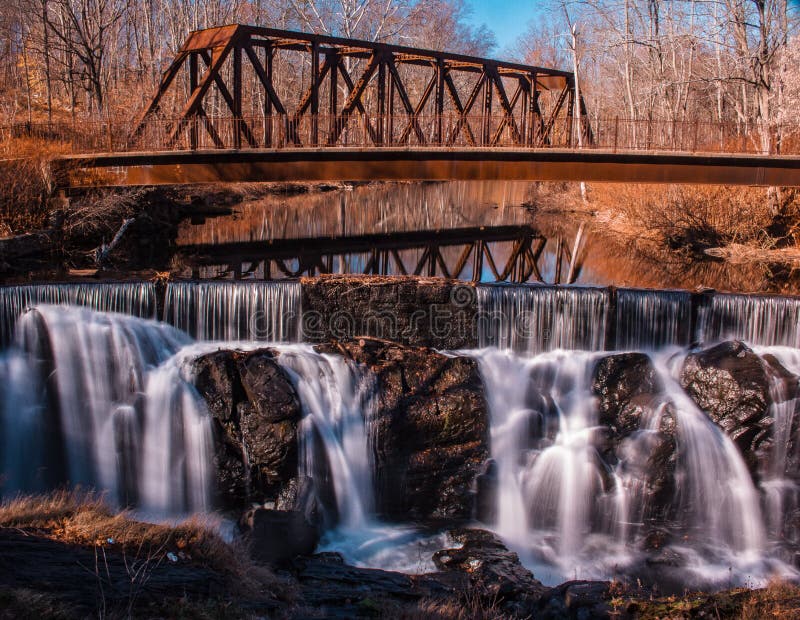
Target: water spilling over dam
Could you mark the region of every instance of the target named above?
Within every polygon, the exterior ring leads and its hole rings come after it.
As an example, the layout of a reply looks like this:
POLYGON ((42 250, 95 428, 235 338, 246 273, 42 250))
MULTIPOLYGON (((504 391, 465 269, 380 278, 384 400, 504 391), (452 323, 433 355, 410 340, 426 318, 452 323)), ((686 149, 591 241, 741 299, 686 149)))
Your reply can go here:
MULTIPOLYGON (((545 582, 646 573, 653 565, 677 582, 697 584, 766 579, 773 574, 794 574, 791 549, 800 536, 790 517, 798 505, 797 404, 800 364, 793 319, 798 303, 795 299, 589 288, 477 286, 474 346, 446 354, 360 335, 315 348, 302 342, 303 282, 273 283, 168 284, 160 299, 151 285, 110 285, 94 298, 78 285, 61 285, 58 295, 11 287, 0 289, 10 344, 0 352, 0 378, 6 387, 1 404, 2 496, 78 484, 105 490, 116 504, 167 514, 209 510, 231 502, 219 481, 244 489, 235 499, 255 494, 319 515, 326 532, 322 548, 337 550, 356 563, 414 570, 413 550, 443 543, 441 531, 419 530, 419 522, 462 513, 498 533, 545 582), (731 382, 747 397, 734 412, 708 395, 731 382), (415 519, 398 522, 396 505, 410 505, 415 519), (440 495, 427 491, 433 483, 447 485, 440 495), (253 331, 254 315, 267 327, 253 331), (752 345, 722 342, 737 337, 752 345)), ((379 296, 361 282, 361 301, 379 296)), ((436 288, 433 303, 449 298, 436 288)))

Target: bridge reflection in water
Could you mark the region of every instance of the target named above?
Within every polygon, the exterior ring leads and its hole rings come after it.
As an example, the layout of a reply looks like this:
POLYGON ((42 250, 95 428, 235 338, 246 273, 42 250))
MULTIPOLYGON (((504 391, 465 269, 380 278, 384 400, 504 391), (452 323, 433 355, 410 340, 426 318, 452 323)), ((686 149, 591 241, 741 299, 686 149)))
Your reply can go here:
POLYGON ((538 201, 536 187, 526 183, 488 183, 454 182, 425 184, 405 183, 372 184, 290 195, 278 194, 249 199, 237 206, 231 214, 181 226, 177 242, 186 277, 275 279, 332 273, 437 276, 488 282, 573 282, 580 276, 585 251, 572 260, 578 226, 544 227, 531 214, 538 201))
POLYGON ((180 249, 195 278, 250 278, 267 280, 327 274, 399 275, 416 275, 451 278, 477 282, 545 282, 553 284, 576 282, 582 270, 581 234, 570 244, 562 237, 548 239, 529 226, 494 226, 425 231, 397 232, 326 238, 280 239, 276 240, 186 245, 180 249))

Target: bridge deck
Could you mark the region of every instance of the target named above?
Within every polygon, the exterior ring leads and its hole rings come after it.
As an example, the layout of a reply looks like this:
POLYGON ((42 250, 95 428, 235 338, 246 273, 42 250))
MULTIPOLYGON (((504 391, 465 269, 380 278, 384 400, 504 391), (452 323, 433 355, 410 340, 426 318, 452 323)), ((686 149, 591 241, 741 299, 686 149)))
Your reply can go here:
POLYGON ((563 149, 467 148, 415 147, 411 148, 321 148, 172 151, 162 152, 111 153, 63 156, 54 163, 58 186, 67 188, 232 182, 296 182, 394 180, 404 181, 481 180, 561 181, 709 184, 800 187, 800 156, 782 156, 749 154, 638 152, 563 149))

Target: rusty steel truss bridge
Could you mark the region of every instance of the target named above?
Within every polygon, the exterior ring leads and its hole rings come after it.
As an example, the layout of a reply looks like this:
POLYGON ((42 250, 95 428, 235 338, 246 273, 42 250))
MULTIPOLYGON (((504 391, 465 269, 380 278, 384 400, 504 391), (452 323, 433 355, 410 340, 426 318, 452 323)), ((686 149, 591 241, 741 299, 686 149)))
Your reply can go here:
POLYGON ((431 180, 532 180, 693 183, 800 186, 800 156, 763 153, 759 142, 738 128, 709 123, 672 123, 590 119, 582 99, 576 98, 575 78, 571 72, 429 50, 242 25, 231 25, 191 33, 162 79, 155 95, 136 121, 118 120, 80 128, 26 127, 29 133, 41 131, 71 140, 74 152, 54 162, 56 183, 63 188, 97 186, 175 184, 252 181, 431 180))

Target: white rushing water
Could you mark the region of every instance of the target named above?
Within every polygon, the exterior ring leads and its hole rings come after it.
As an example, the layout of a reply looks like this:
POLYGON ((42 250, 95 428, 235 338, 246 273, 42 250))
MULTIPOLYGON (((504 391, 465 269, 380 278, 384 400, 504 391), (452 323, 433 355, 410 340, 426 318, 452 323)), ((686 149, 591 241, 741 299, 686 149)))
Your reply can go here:
POLYGON ((618 289, 616 297, 616 324, 614 350, 653 350, 672 345, 689 345, 692 339, 691 330, 692 298, 690 293, 682 291, 665 291, 618 289))
POLYGON ((791 297, 724 294, 711 295, 709 302, 700 308, 696 338, 702 342, 713 342, 728 339, 742 339, 753 345, 800 347, 800 299, 791 297))
POLYGON ((300 282, 187 282, 167 284, 163 315, 164 321, 200 340, 293 342, 299 340, 301 321, 300 282))
POLYGON ((99 313, 81 308, 43 305, 28 312, 20 319, 14 346, 4 353, 0 367, 13 383, 3 402, 5 446, 3 453, 9 478, 3 490, 7 493, 32 490, 58 482, 105 490, 110 500, 122 506, 133 505, 156 512, 179 512, 209 509, 213 478, 211 425, 203 404, 183 375, 180 360, 174 355, 190 341, 186 335, 166 325, 113 313, 99 313), (33 443, 33 461, 20 447, 33 443), (30 477, 42 476, 42 484, 30 477))
MULTIPOLYGON (((795 438, 800 348, 759 347, 758 354, 789 371, 772 375, 772 446, 768 461, 754 479, 733 442, 695 405, 676 380, 686 354, 673 346, 690 338, 691 298, 688 294, 618 291, 615 305, 606 289, 480 286, 479 305, 489 320, 481 325, 481 344, 494 346, 464 353, 478 359, 490 413, 490 445, 498 482, 493 527, 546 584, 574 578, 608 578, 625 572, 663 571, 686 583, 761 583, 774 574, 796 574, 781 561, 781 544, 800 540, 785 517, 800 506, 795 438), (636 428, 616 440, 600 417, 591 381, 611 330, 619 347, 648 350, 660 388, 643 411, 636 428), (664 440, 664 428, 673 428, 674 453, 667 506, 655 517, 651 457, 664 440), (665 549, 644 551, 644 540, 655 530, 670 530, 665 549), (653 569, 646 558, 667 558, 653 569)), ((80 484, 105 490, 116 504, 161 514, 212 510, 214 479, 212 422, 187 373, 194 358, 218 348, 248 349, 264 345, 261 336, 284 341, 298 336, 300 292, 298 283, 170 285, 165 311, 168 321, 204 338, 226 338, 228 342, 194 342, 190 336, 166 323, 72 306, 40 305, 16 318, 12 346, 0 352, 2 494, 80 484)), ((386 524, 376 517, 372 431, 378 385, 369 371, 340 356, 320 354, 307 344, 277 344, 278 364, 287 372, 302 402, 299 475, 312 480, 328 526, 320 549, 338 551, 354 564, 414 572, 432 571, 431 552, 452 544, 445 534, 420 530, 417 524, 386 524)), ((791 321, 768 309, 767 297, 751 303, 728 299, 707 305, 698 319, 706 334, 749 334, 748 321, 765 327, 766 339, 792 342, 791 321)), ((137 312, 132 300, 148 298, 146 289, 128 290, 124 311, 137 312)), ((13 306, 16 313, 30 303, 15 293, 13 306)))
POLYGON ((475 353, 483 375, 491 418, 491 452, 497 464, 498 484, 495 521, 491 524, 544 582, 556 583, 572 578, 603 578, 635 568, 642 559, 641 544, 646 531, 647 495, 642 493, 648 478, 648 458, 665 411, 674 416, 677 451, 673 504, 674 552, 682 556, 686 582, 764 581, 775 571, 791 572, 783 563, 769 560, 766 519, 759 494, 742 458, 731 440, 685 394, 672 376, 682 362, 682 355, 663 354, 652 360, 664 389, 654 402, 651 414, 642 416, 639 429, 619 443, 618 462, 609 471, 599 453, 607 446, 590 386, 592 370, 599 354, 558 351, 524 358, 509 351, 486 349, 475 353))
POLYGON ((16 321, 28 308, 41 304, 65 304, 83 306, 100 311, 121 313, 144 318, 156 318, 157 309, 155 287, 152 282, 121 282, 119 283, 77 283, 25 285, 0 287, 0 346, 9 344, 13 338, 16 321))
POLYGON ((477 287, 479 315, 478 336, 479 346, 484 347, 492 346, 530 353, 537 353, 559 349, 601 350, 605 349, 609 303, 609 290, 577 287, 517 286, 483 285, 477 287))
POLYGON ((327 528, 319 549, 340 552, 351 564, 378 567, 413 573, 434 570, 431 555, 448 543, 448 536, 439 534, 427 535, 413 526, 382 523, 375 515, 372 419, 377 394, 375 378, 366 370, 340 356, 316 353, 309 345, 281 345, 276 348, 280 353, 277 361, 287 372, 300 397, 303 414, 300 431, 300 475, 312 480, 324 512, 324 520, 327 528))
POLYGON ((288 371, 298 393, 304 415, 300 431, 300 474, 319 482, 321 486, 328 484, 336 505, 327 507, 335 513, 328 519, 339 527, 354 530, 365 527, 374 509, 371 449, 369 437, 369 416, 375 392, 373 378, 343 357, 319 354, 311 346, 297 345, 280 348, 279 364, 288 371))

